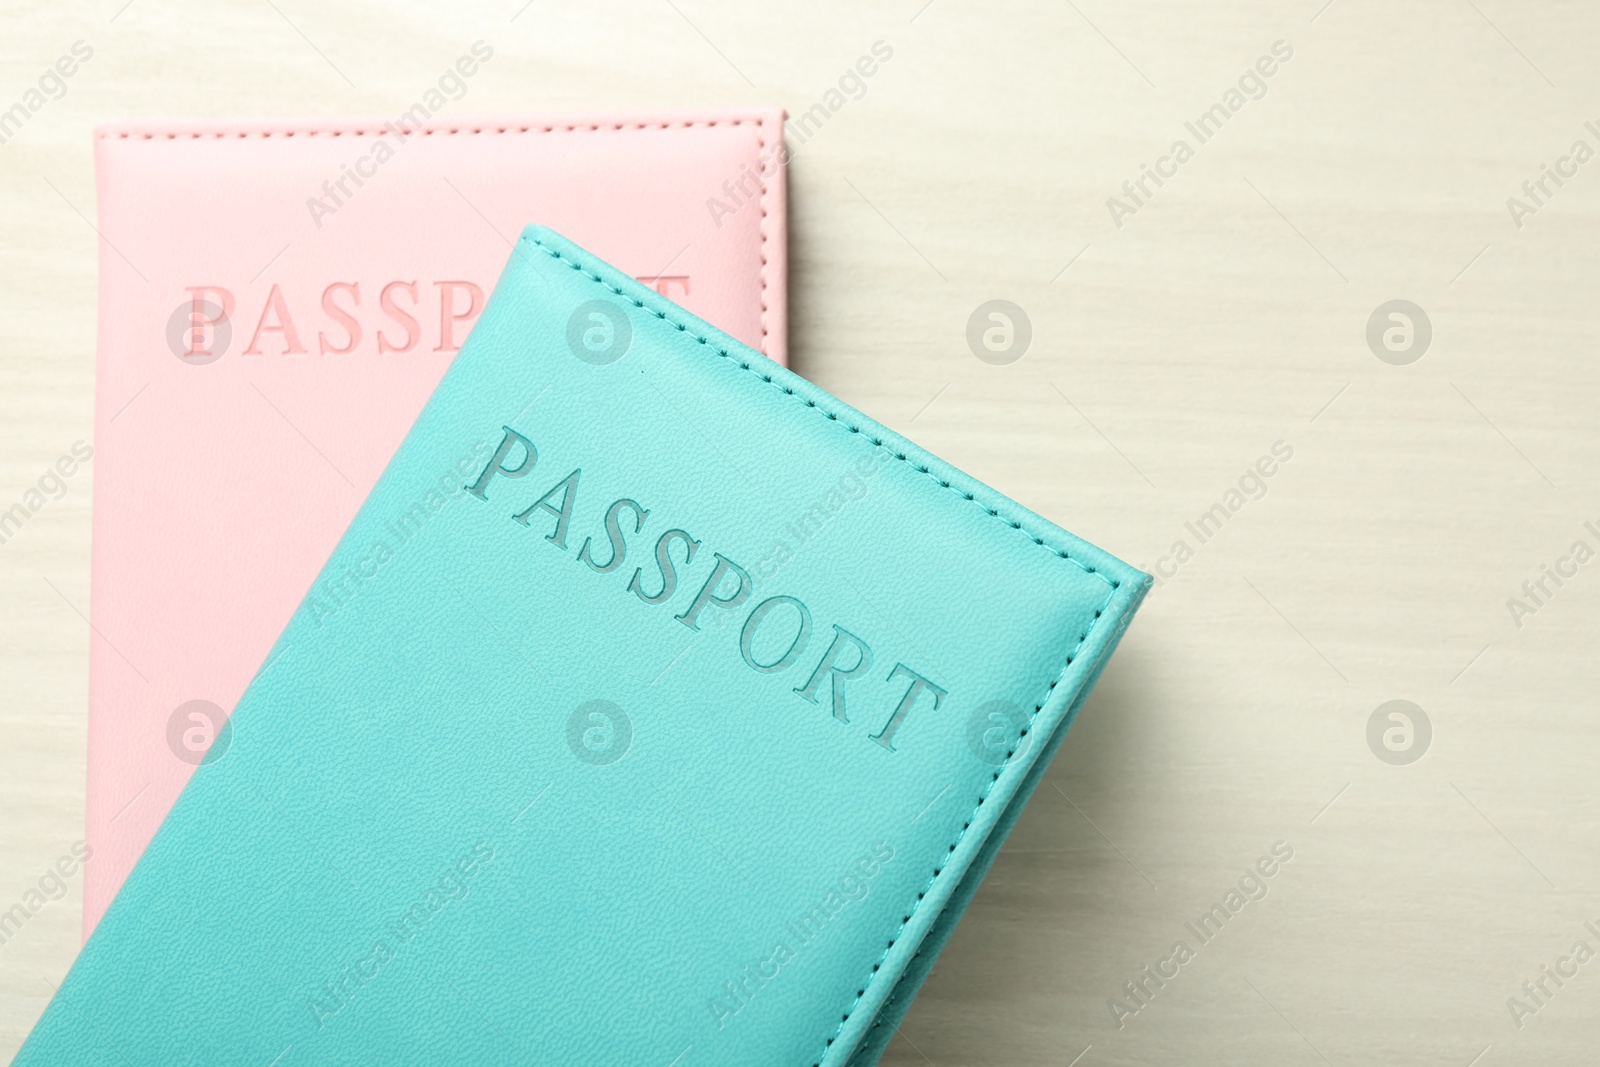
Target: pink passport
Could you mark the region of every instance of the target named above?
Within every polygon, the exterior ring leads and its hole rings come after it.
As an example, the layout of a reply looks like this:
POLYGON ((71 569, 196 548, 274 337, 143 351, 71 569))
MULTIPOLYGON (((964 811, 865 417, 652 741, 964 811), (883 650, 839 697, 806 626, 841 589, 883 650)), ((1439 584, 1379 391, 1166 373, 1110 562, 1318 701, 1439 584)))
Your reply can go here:
MULTIPOLYGON (((783 362, 785 329, 785 203, 781 110, 447 123, 391 120, 104 126, 95 135, 100 243, 87 807, 84 932, 87 938, 201 758, 226 758, 226 714, 243 692, 465 338, 525 223, 553 227, 773 359, 783 362)), ((339 611, 417 524, 459 498, 462 474, 483 457, 468 454, 411 513, 390 526, 392 541, 317 596, 315 611, 339 611)))

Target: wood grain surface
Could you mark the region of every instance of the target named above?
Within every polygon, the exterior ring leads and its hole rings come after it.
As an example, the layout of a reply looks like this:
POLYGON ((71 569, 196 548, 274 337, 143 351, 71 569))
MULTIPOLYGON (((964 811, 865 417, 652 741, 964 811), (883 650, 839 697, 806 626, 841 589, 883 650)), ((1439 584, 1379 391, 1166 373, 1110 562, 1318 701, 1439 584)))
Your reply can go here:
MULTIPOLYGON (((1600 274, 1600 11, 1587 4, 1482 0, 1141 3, 947 0, 791 5, 665 0, 594 7, 510 0, 471 5, 91 0, 2 6, 0 110, 13 106, 77 40, 94 56, 0 146, 0 512, 19 502, 92 429, 96 255, 91 127, 102 119, 397 112, 475 38, 497 52, 457 109, 463 114, 778 103, 806 113, 880 40, 894 55, 803 143, 791 138, 791 350, 797 371, 1077 534, 1163 575, 884 1060, 899 1065, 1325 1064, 1422 1065, 1580 1064, 1600 1059, 1600 962, 1575 962, 1576 941, 1600 953, 1600 725, 1595 694, 1600 568, 1573 545, 1600 551, 1597 323, 1600 274), (968 343, 968 318, 990 299, 1022 308, 1032 340, 1012 363, 980 361, 968 343), (1230 918, 1209 940, 1190 929, 1218 903, 1230 918), (1279 844, 1293 855, 1258 880, 1248 873, 1279 844), (1411 701, 1408 720, 1368 721, 1391 700, 1411 701)), ((0 547, 0 912, 23 899, 82 835, 92 461, 0 547)), ((0 946, 0 1054, 17 1049, 78 950, 79 877, 0 946)))

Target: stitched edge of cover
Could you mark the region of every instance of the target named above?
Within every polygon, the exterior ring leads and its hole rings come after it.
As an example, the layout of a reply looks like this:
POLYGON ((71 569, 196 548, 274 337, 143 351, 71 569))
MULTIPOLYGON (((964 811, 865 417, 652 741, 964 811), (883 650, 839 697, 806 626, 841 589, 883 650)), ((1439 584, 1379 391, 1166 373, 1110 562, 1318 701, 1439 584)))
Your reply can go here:
MULTIPOLYGON (((942 865, 936 865, 933 874, 925 884, 877 961, 872 965, 870 977, 862 986, 833 1033, 826 1041, 823 1053, 811 1066, 818 1067, 879 975, 881 968, 923 901, 946 870, 948 857, 954 853, 1003 774, 1010 769, 1009 761, 1031 732, 1038 715, 1049 702, 1057 686, 1063 681, 1073 662, 1091 634, 1098 628, 1099 621, 1117 595, 1115 588, 1096 612, 1093 619, 1067 657, 1056 677, 1050 681, 1044 696, 1034 707, 1014 746, 1006 754, 1000 770, 994 772, 946 852, 942 865)), ((899 979, 891 988, 880 1011, 892 1001, 899 979)))
MULTIPOLYGON (((861 987, 833 1033, 827 1038, 823 1052, 811 1066, 818 1067, 876 980, 883 964, 924 900, 948 867, 948 857, 954 854, 996 784, 1011 766, 1009 760, 1031 731, 1038 715, 1048 703, 1083 646, 1099 626, 1099 621, 1117 597, 1121 582, 1110 578, 1064 551, 1047 545, 1041 537, 1023 529, 1020 522, 1000 516, 998 511, 976 500, 974 494, 957 489, 947 480, 935 475, 928 467, 915 462, 905 452, 895 452, 894 456, 975 504, 1002 523, 1020 531, 1034 542, 1099 579, 1110 588, 1106 599, 1095 612, 1094 617, 1067 656, 1060 670, 1050 682, 1043 697, 1034 707, 1012 750, 1008 752, 1000 770, 995 771, 933 874, 919 893, 861 987)), ((519 240, 520 244, 532 243, 547 255, 600 286, 688 336, 720 356, 735 361, 735 365, 791 396, 796 396, 795 389, 774 381, 773 375, 759 370, 707 337, 632 296, 564 254, 561 250, 549 247, 536 236, 525 234, 519 240)), ((818 405, 816 401, 797 396, 806 405, 832 421, 839 421, 839 414, 818 405)), ((845 421, 845 429, 860 435, 861 428, 845 421)), ((879 447, 883 442, 878 438, 868 438, 879 447)))
MULTIPOLYGON (((532 243, 548 256, 557 260, 595 283, 683 333, 721 357, 734 361, 735 365, 803 403, 831 421, 841 422, 837 413, 819 406, 816 401, 798 396, 795 390, 774 380, 774 376, 757 369, 707 337, 638 300, 568 257, 558 249, 547 246, 538 237, 524 234, 518 243, 532 243)), ((998 509, 991 508, 976 499, 975 494, 958 489, 947 479, 939 477, 929 467, 915 462, 904 452, 893 453, 895 459, 906 463, 938 484, 962 497, 1005 525, 1020 531, 1033 542, 1095 577, 1115 592, 1122 583, 1108 577, 1094 567, 1072 556, 1065 550, 1048 545, 1043 538, 1024 528, 1021 522, 1001 516, 998 509)), ((854 434, 862 433, 862 427, 841 421, 845 429, 854 434)), ((884 443, 881 438, 870 437, 871 444, 881 447, 884 443)))
MULTIPOLYGON (((411 132, 427 135, 489 134, 573 132, 616 132, 652 129, 732 127, 755 125, 759 130, 756 159, 758 174, 764 171, 763 157, 768 144, 766 115, 753 118, 741 118, 645 122, 513 124, 493 123, 447 126, 422 126, 411 132)), ((102 128, 96 132, 96 140, 212 139, 261 137, 330 136, 376 136, 390 131, 380 126, 376 129, 346 128, 287 130, 222 128, 206 131, 112 129, 102 128)), ((759 350, 767 355, 769 334, 768 319, 768 185, 764 178, 761 183, 759 235, 759 292, 761 336, 759 350)))
POLYGON ((767 298, 768 286, 767 276, 768 214, 768 184, 764 175, 767 141, 767 124, 765 117, 760 120, 756 160, 761 192, 759 198, 760 218, 759 222, 760 240, 759 244, 760 266, 761 344, 759 349, 763 354, 767 353, 768 326, 767 322, 768 308, 767 298))
MULTIPOLYGON (((861 1043, 853 1050, 846 1067, 859 1067, 862 1048, 868 1044, 888 1019, 890 1010, 898 1003, 905 991, 905 976, 903 972, 878 1010, 872 1024, 863 1035, 861 1043)), ((1131 622, 1133 615, 1126 607, 1117 616, 1117 633, 1113 635, 1113 642, 1119 641, 1131 622)), ((907 969, 922 956, 923 950, 920 946, 907 962, 907 969)))

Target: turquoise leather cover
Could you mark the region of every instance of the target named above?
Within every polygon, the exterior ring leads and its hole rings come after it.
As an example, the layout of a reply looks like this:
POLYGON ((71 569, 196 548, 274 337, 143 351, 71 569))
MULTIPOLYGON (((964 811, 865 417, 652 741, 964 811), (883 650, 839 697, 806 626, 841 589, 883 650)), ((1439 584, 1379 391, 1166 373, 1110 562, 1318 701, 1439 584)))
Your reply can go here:
POLYGON ((289 626, 55 996, 15 1063, 93 1065, 386 1063, 837 1064, 874 1062, 1148 588, 1149 578, 968 477, 546 230, 527 229, 481 319, 289 626))

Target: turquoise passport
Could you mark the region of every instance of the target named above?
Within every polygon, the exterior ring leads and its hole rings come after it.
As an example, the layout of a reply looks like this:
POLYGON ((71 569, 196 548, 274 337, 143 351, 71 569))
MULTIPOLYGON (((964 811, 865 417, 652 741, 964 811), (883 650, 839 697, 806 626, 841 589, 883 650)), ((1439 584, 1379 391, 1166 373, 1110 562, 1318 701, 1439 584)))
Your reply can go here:
POLYGON ((19 1054, 18 1065, 441 1064, 841 1065, 874 1063, 1143 597, 1150 579, 949 466, 545 229, 524 232, 482 318, 19 1054))

